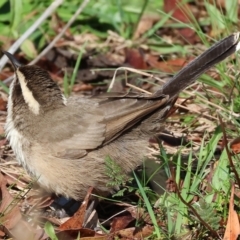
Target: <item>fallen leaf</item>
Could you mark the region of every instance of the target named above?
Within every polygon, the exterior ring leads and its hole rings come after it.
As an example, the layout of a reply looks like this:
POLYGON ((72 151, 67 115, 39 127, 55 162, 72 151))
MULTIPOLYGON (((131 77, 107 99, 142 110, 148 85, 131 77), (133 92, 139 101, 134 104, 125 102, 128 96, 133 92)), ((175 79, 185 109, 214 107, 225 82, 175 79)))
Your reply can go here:
POLYGON ((131 49, 127 48, 125 50, 125 63, 130 65, 132 67, 137 69, 141 69, 146 70, 148 68, 146 63, 144 57, 143 53, 139 50, 135 49, 131 49))
POLYGON ((82 228, 85 220, 85 216, 88 205, 90 199, 91 193, 92 195, 93 188, 90 188, 87 193, 85 198, 77 212, 75 213, 73 217, 72 217, 68 220, 62 224, 60 225, 59 230, 65 230, 80 229, 82 228))
POLYGON ((7 182, 3 175, 0 172, 0 180, 1 198, 2 196, 0 208, 1 216, 0 218, 1 224, 4 227, 3 231, 11 236, 15 239, 23 239, 27 240, 34 239, 46 239, 46 235, 44 234, 43 229, 37 230, 33 229, 27 222, 22 219, 22 216, 18 207, 16 200, 11 196, 6 187, 7 182))
POLYGON ((223 240, 236 240, 238 237, 240 233, 240 225, 237 213, 234 209, 234 192, 235 188, 234 187, 234 183, 232 183, 231 194, 229 206, 229 211, 227 224, 223 240))
POLYGON ((236 154, 239 154, 240 152, 240 137, 235 138, 232 142, 231 140, 230 146, 231 150, 236 154))
POLYGON ((140 21, 139 22, 135 32, 134 33, 133 39, 135 40, 137 39, 143 34, 150 29, 153 25, 153 24, 159 20, 159 16, 155 15, 143 15, 140 21))
MULTIPOLYGON (((191 10, 188 3, 185 2, 187 1, 179 0, 164 0, 164 11, 167 13, 169 13, 173 11, 172 16, 172 18, 184 23, 191 23, 191 17, 189 13, 191 13, 191 10)), ((194 30, 189 27, 190 28, 182 28, 178 30, 179 34, 182 35, 183 39, 184 39, 188 42, 193 44, 195 41, 196 35, 194 31, 194 30)))
POLYGON ((4 80, 8 78, 9 77, 13 76, 13 72, 8 68, 6 68, 0 72, 0 80, 4 80))
POLYGON ((72 90, 75 92, 84 91, 91 91, 93 88, 93 86, 89 84, 86 84, 82 83, 80 84, 76 84, 74 85, 72 90))
POLYGON ((80 228, 82 229, 72 229, 61 231, 56 234, 57 235, 57 239, 60 240, 73 240, 77 239, 77 238, 79 235, 82 240, 85 237, 94 237, 95 235, 95 231, 90 229, 80 228))
POLYGON ((114 234, 114 236, 118 237, 122 239, 144 239, 146 238, 152 234, 154 229, 153 226, 147 225, 141 228, 134 227, 130 228, 128 228, 121 230, 114 234))
POLYGON ((206 131, 210 133, 210 132, 214 132, 216 128, 216 127, 213 121, 211 121, 206 118, 202 117, 200 117, 199 119, 198 117, 198 122, 200 126, 199 126, 195 128, 195 132, 204 132, 206 131))
POLYGON ((159 70, 162 72, 171 73, 175 73, 184 67, 188 62, 192 60, 193 59, 190 59, 186 60, 186 58, 182 58, 172 59, 165 61, 159 61, 159 57, 154 56, 150 55, 147 55, 146 60, 146 61, 151 67, 159 70))
POLYGON ((99 40, 99 36, 98 38, 95 34, 89 33, 83 33, 79 35, 77 35, 77 34, 73 36, 73 38, 76 43, 76 44, 81 45, 82 45, 86 42, 91 43, 98 42, 99 40))
POLYGON ((115 217, 112 222, 110 232, 112 233, 123 229, 127 227, 129 223, 131 223, 135 218, 134 219, 131 215, 127 215, 125 216, 115 217))

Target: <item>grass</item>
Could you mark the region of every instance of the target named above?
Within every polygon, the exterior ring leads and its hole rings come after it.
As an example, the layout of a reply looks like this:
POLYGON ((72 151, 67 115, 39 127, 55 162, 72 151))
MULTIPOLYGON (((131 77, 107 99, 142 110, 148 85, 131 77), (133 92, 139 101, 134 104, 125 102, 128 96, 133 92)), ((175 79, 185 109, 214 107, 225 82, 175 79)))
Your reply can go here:
MULTIPOLYGON (((116 32, 126 39, 131 39, 135 29, 144 11, 148 8, 153 8, 157 5, 154 1, 142 0, 139 5, 139 1, 132 1, 132 2, 120 0, 111 0, 108 4, 104 0, 90 1, 89 5, 79 17, 75 23, 71 28, 71 33, 76 34, 81 30, 81 32, 92 32, 96 35, 101 38, 107 37, 106 30, 111 30, 116 32), (89 22, 90 24, 85 24, 85 22, 89 22), (91 25, 91 21, 95 23, 91 25), (81 29, 78 28, 81 24, 81 29)), ((52 1, 48 0, 41 2, 36 2, 28 0, 13 1, 3 0, 0 5, 0 27, 1 33, 10 38, 15 39, 22 35, 52 1), (5 22, 11 19, 9 23, 5 22)), ((53 27, 57 27, 54 18, 46 22, 36 31, 32 34, 28 40, 28 42, 34 43, 33 46, 38 50, 45 46, 55 34, 53 27)), ((65 2, 57 9, 56 13, 60 17, 61 21, 65 22, 69 20, 76 10, 76 6, 80 5, 82 1, 80 0, 74 0, 69 4, 65 2)), ((28 56, 29 53, 26 47, 21 50, 28 56)))
POLYGON ((225 209, 219 207, 229 198, 229 181, 227 181, 230 177, 229 172, 226 171, 227 165, 224 166, 222 162, 224 158, 226 163, 226 153, 223 152, 217 169, 214 173, 213 180, 211 186, 212 190, 210 191, 201 192, 202 185, 209 173, 209 166, 214 154, 217 144, 222 136, 220 129, 217 129, 211 140, 206 145, 203 140, 199 153, 196 167, 193 167, 193 152, 190 152, 187 167, 183 167, 183 164, 181 160, 181 153, 178 154, 176 165, 176 171, 175 180, 178 187, 177 193, 166 193, 160 197, 158 204, 159 204, 159 208, 165 208, 167 216, 168 238, 175 236, 181 236, 189 231, 189 229, 183 226, 191 225, 197 228, 205 223, 209 224, 211 231, 215 229, 224 213, 225 209), (182 171, 186 172, 183 181, 180 176, 182 171), (199 196, 199 201, 191 203, 196 196, 199 196), (214 203, 213 196, 220 195, 214 203), (198 216, 194 215, 196 209, 198 216), (182 181, 181 188, 178 184, 182 181), (225 194, 222 194, 223 190, 225 194))
MULTIPOLYGON (((230 180, 235 178, 229 169, 229 157, 225 149, 217 162, 213 164, 215 150, 222 137, 222 130, 217 121, 214 133, 203 133, 197 154, 197 162, 194 166, 194 151, 190 150, 186 166, 181 154, 181 149, 174 155, 169 155, 162 151, 161 155, 165 163, 162 167, 172 177, 176 188, 175 192, 166 192, 159 197, 156 193, 158 205, 154 207, 149 193, 136 175, 134 175, 142 201, 155 229, 151 237, 161 239, 169 239, 173 237, 182 237, 188 234, 192 234, 199 239, 204 238, 206 233, 215 234, 219 227, 220 218, 224 221, 227 219, 228 200, 230 196, 230 180), (158 227, 158 216, 156 212, 156 207, 164 212, 166 226, 163 230, 158 227), (172 164, 168 164, 169 158, 174 158, 175 171, 172 171, 172 164), (193 232, 190 228, 200 229, 200 233, 193 232), (211 181, 205 181, 210 176, 211 181)), ((172 18, 170 13, 166 14, 162 9, 163 1, 157 5, 156 1, 133 1, 108 1, 100 0, 91 2, 70 29, 72 35, 82 33, 92 33, 99 37, 100 41, 104 41, 108 35, 106 30, 111 30, 117 33, 126 40, 131 40, 133 46, 141 47, 141 43, 133 41, 134 32, 144 12, 156 9, 156 13, 161 15, 161 19, 145 32, 141 38, 149 48, 163 55, 187 55, 191 46, 172 43, 166 43, 165 39, 155 34, 157 30, 166 26, 173 30, 177 27, 182 28, 190 25, 180 22, 168 24, 168 20, 172 18)), ((226 123, 226 130, 230 140, 239 135, 240 123, 236 115, 240 112, 239 96, 240 85, 234 75, 238 70, 238 59, 229 66, 225 61, 217 66, 220 80, 216 81, 213 77, 205 74, 198 80, 207 86, 207 90, 195 93, 197 97, 196 103, 205 107, 209 113, 215 116, 216 109, 219 109, 218 115, 222 117, 226 123), (232 109, 236 114, 229 115, 232 109)), ((10 40, 14 40, 24 33, 29 26, 37 19, 41 13, 52 1, 40 2, 37 8, 37 1, 24 0, 14 1, 5 0, 0 3, 0 34, 8 36, 10 40)), ((205 47, 209 47, 209 42, 215 38, 219 39, 235 30, 238 22, 237 0, 226 1, 226 10, 221 9, 214 3, 204 2, 208 16, 200 21, 194 20, 192 25, 205 47), (202 26, 209 26, 210 23, 214 37, 206 36, 202 30, 202 26)), ((21 50, 29 60, 33 59, 45 45, 49 43, 56 33, 54 29, 54 17, 46 22, 21 46, 21 50)), ((73 0, 71 5, 65 1, 56 11, 60 19, 59 22, 66 23, 76 10, 74 6, 79 5, 81 1, 73 0)), ((86 43, 80 49, 71 80, 65 74, 64 81, 64 94, 68 96, 71 92, 76 78, 77 71, 81 62, 83 52, 87 47, 86 43)), ((182 122, 181 129, 185 126, 194 130, 194 120, 200 116, 193 114, 189 116, 181 116, 182 122)), ((51 224, 46 223, 45 230, 51 239, 58 239, 51 224)), ((2 47, 7 43, 0 39, 2 47)), ((236 165, 236 170, 240 172, 240 166, 236 165)), ((239 161, 235 155, 234 161, 239 161)), ((145 183, 151 181, 147 178, 145 183)), ((5 86, 1 84, 2 89, 5 86)))
POLYGON ((45 231, 51 240, 58 240, 58 238, 55 232, 55 230, 53 226, 50 222, 46 222, 44 228, 45 231))
POLYGON ((155 215, 151 204, 138 178, 134 172, 133 172, 135 180, 136 180, 139 190, 139 193, 140 191, 142 197, 143 197, 144 202, 146 205, 146 207, 152 221, 153 225, 155 229, 154 235, 155 234, 157 235, 155 236, 159 239, 161 238, 162 234, 159 227, 158 228, 157 220, 155 215))
POLYGON ((73 87, 76 80, 77 74, 77 72, 79 68, 83 53, 84 53, 85 48, 87 44, 87 42, 85 42, 83 46, 81 48, 75 65, 71 78, 69 79, 67 72, 66 70, 65 72, 63 85, 64 91, 64 95, 67 97, 71 94, 72 90, 73 87))

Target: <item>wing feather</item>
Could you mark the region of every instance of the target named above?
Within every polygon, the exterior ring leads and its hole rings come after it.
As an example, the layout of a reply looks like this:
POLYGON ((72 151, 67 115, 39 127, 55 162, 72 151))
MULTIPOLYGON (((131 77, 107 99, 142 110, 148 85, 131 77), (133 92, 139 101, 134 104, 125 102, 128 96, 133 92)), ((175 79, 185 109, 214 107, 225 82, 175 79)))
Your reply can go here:
POLYGON ((38 141, 44 141, 50 143, 48 147, 52 154, 58 157, 65 158, 80 158, 86 155, 88 150, 90 151, 110 142, 117 137, 124 131, 128 129, 141 120, 143 117, 157 109, 166 103, 169 97, 165 96, 162 96, 157 99, 152 98, 148 96, 136 95, 131 95, 127 96, 122 94, 108 95, 97 98, 70 98, 66 107, 60 111, 57 110, 47 114, 46 113, 45 120, 44 130, 37 134, 38 141), (49 117, 57 120, 52 124, 53 121, 48 121, 49 117), (46 134, 46 129, 48 129, 48 134, 46 134))

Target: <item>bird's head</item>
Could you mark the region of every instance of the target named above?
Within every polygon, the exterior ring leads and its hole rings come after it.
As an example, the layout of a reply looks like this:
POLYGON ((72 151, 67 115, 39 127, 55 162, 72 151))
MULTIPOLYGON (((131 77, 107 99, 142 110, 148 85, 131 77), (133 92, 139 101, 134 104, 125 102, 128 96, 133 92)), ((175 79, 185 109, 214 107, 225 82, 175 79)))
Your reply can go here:
POLYGON ((42 111, 46 111, 60 107, 65 105, 66 101, 60 89, 56 83, 52 79, 47 71, 35 65, 21 65, 18 61, 13 55, 8 52, 4 52, 11 62, 14 68, 15 73, 15 77, 11 85, 9 94, 12 101, 12 107, 20 108, 22 104, 22 106, 28 108, 33 114, 38 115, 42 111))

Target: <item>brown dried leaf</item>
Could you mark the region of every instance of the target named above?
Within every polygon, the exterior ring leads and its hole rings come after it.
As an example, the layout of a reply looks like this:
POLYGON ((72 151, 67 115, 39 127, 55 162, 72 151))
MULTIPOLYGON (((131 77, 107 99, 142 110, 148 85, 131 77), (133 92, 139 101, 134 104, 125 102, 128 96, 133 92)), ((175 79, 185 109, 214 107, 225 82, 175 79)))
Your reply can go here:
POLYGON ((206 131, 210 133, 210 132, 214 132, 216 127, 213 121, 211 121, 206 118, 201 117, 199 118, 198 119, 198 124, 199 122, 200 126, 196 127, 194 131, 197 132, 204 132, 206 131))
POLYGON ((139 220, 143 221, 148 224, 151 224, 152 222, 152 221, 148 212, 146 212, 144 208, 135 207, 133 208, 134 207, 130 207, 126 209, 130 213, 132 217, 139 221, 139 220))
MULTIPOLYGON (((191 12, 191 10, 188 3, 185 2, 187 1, 179 0, 164 0, 164 11, 167 13, 171 13, 169 12, 173 11, 172 15, 173 19, 179 20, 181 22, 186 23, 190 23, 191 21, 191 17, 189 13, 191 12)), ((183 29, 179 29, 178 31, 186 41, 190 43, 194 43, 196 38, 196 35, 193 29, 189 28, 181 28, 183 29)))
POLYGON ((152 15, 154 16, 149 15, 145 15, 141 18, 140 22, 139 22, 136 30, 133 37, 134 40, 138 39, 138 38, 152 27, 154 23, 158 21, 159 20, 159 16, 155 15, 156 16, 152 15))
POLYGON ((90 239, 94 237, 96 232, 90 229, 82 228, 80 229, 72 229, 61 231, 56 234, 59 240, 75 240, 79 236, 82 238, 80 239, 85 239, 85 237, 89 238, 90 239))
MULTIPOLYGON (((6 187, 7 182, 3 175, 0 172, 0 181, 1 195, 2 199, 1 200, 0 211, 2 214, 0 220, 4 228, 3 231, 16 239, 36 239, 36 236, 39 235, 39 231, 35 231, 35 229, 32 229, 29 224, 22 219, 22 216, 16 202, 13 198, 9 193, 6 187)), ((42 237, 38 239, 45 239, 45 235, 41 233, 42 237)))
POLYGON ((167 61, 160 61, 158 60, 159 58, 155 56, 149 55, 147 55, 146 62, 152 67, 158 69, 163 72, 170 73, 175 73, 184 67, 191 59, 187 60, 186 59, 186 58, 171 59, 167 61))
POLYGON ((132 207, 132 206, 125 209, 131 214, 131 216, 137 220, 142 219, 145 211, 144 208, 136 207, 132 207))
POLYGON ((0 80, 2 81, 8 78, 9 77, 13 76, 13 73, 10 69, 6 68, 4 70, 0 72, 0 80))
POLYGON ((130 223, 136 218, 134 218, 130 215, 125 215, 127 216, 115 217, 114 219, 111 226, 110 232, 112 233, 123 229, 127 227, 129 223, 130 223))
POLYGON ((91 43, 95 43, 99 41, 99 36, 98 38, 95 34, 89 33, 83 33, 79 35, 74 35, 73 38, 76 44, 81 45, 82 45, 86 42, 91 43))
POLYGON ((229 207, 229 211, 228 220, 223 240, 235 240, 237 239, 239 234, 240 234, 240 225, 237 213, 234 209, 234 183, 232 183, 231 195, 230 200, 229 207))
POLYGON ((3 215, 1 218, 1 221, 6 228, 10 230, 11 229, 20 221, 22 217, 20 212, 18 208, 16 203, 12 197, 9 193, 6 187, 7 182, 3 175, 1 173, 0 176, 0 184, 2 200, 1 201, 0 212, 4 214, 3 215))
POLYGON ((2 164, 0 164, 1 168, 1 172, 3 173, 6 180, 8 184, 9 185, 13 186, 18 189, 22 191, 26 189, 31 181, 31 179, 21 167, 15 167, 12 165, 7 165, 7 163, 4 167, 4 163, 2 164))
POLYGON ((131 66, 132 67, 138 69, 144 69, 142 70, 148 69, 147 65, 144 58, 143 53, 136 49, 127 49, 129 48, 125 49, 125 62, 131 66))
POLYGON ((25 204, 32 206, 34 206, 34 208, 43 209, 50 206, 54 201, 54 199, 47 194, 48 195, 44 195, 41 191, 36 193, 34 192, 36 191, 31 191, 34 189, 31 189, 27 196, 27 197, 24 201, 25 204), (33 192, 35 193, 32 193, 33 192))
POLYGON ((75 92, 84 91, 91 91, 93 88, 93 86, 89 84, 86 84, 82 83, 80 84, 76 84, 74 85, 72 90, 75 92))
POLYGON ((133 228, 128 228, 121 230, 115 234, 114 235, 122 239, 142 239, 146 238, 152 234, 154 229, 154 227, 149 225, 147 225, 142 228, 132 227, 133 228))
MULTIPOLYGON (((1 98, 0 99, 0 111, 6 111, 7 109, 7 101, 6 101, 1 98)), ((1 135, 2 133, 2 129, 0 133, 1 135)))
POLYGON ((230 146, 231 150, 236 154, 239 154, 240 152, 240 137, 235 138, 232 142, 231 140, 230 146))
POLYGON ((60 226, 59 229, 62 230, 80 229, 84 226, 83 225, 85 219, 85 215, 90 198, 91 194, 92 194, 93 188, 90 188, 87 193, 85 198, 77 212, 75 213, 73 217, 72 217, 60 226))

